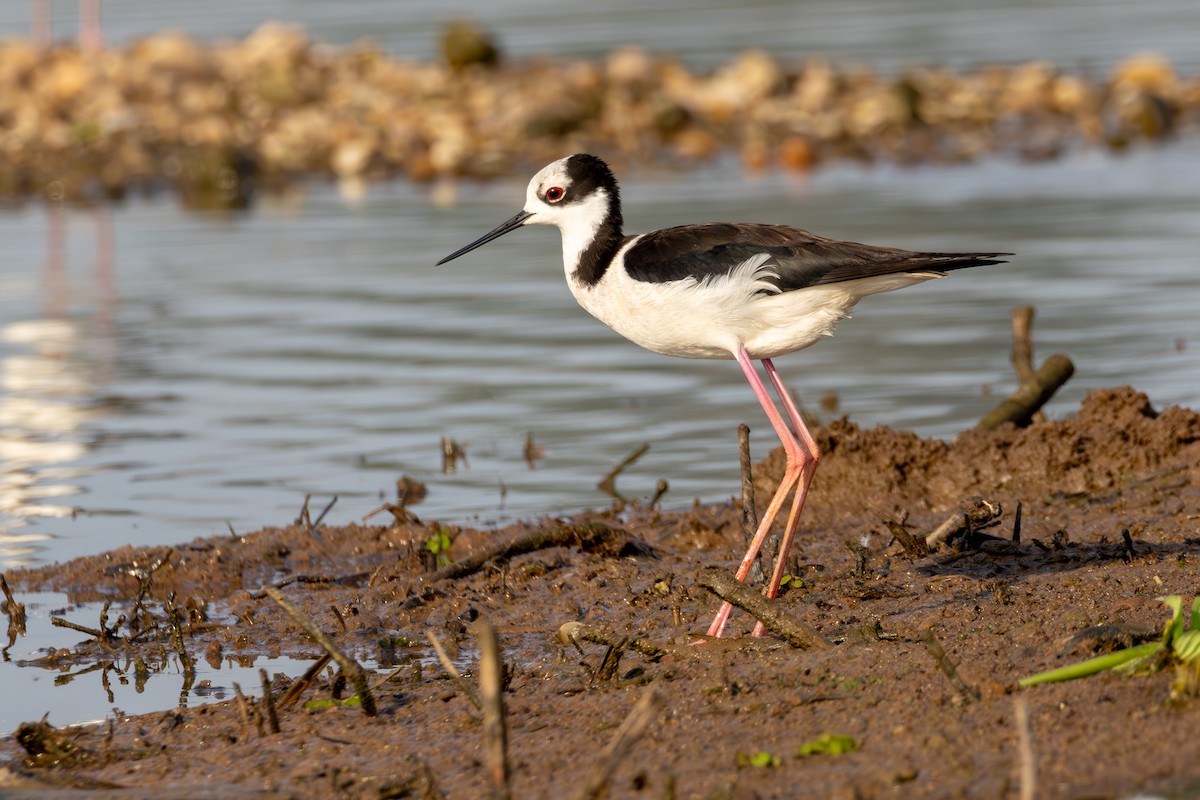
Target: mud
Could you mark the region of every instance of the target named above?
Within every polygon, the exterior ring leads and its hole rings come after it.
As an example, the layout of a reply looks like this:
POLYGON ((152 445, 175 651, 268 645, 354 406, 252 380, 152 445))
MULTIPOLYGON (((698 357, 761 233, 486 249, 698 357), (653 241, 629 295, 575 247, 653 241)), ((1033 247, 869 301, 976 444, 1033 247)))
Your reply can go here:
MULTIPOLYGON (((623 758, 604 789, 610 798, 939 797, 1038 798, 1122 797, 1143 790, 1181 798, 1200 794, 1200 698, 1174 665, 1140 675, 1107 674, 1020 690, 1016 680, 1161 631, 1168 614, 1155 597, 1196 594, 1200 579, 1200 413, 1178 407, 1155 411, 1143 395, 1124 387, 1092 393, 1070 419, 963 434, 950 444, 840 420, 817 431, 824 456, 806 509, 792 572, 800 579, 777 603, 836 644, 827 650, 800 650, 779 639, 748 637, 754 619, 737 610, 727 639, 693 646, 718 604, 696 581, 703 567, 733 568, 741 548, 741 512, 735 502, 669 513, 625 508, 480 532, 417 522, 310 530, 304 524, 164 548, 126 549, 6 576, 15 593, 56 588, 79 600, 113 599, 108 635, 86 638, 63 659, 160 657, 182 648, 194 658, 224 659, 286 654, 316 659, 322 653, 260 588, 273 583, 353 657, 378 664, 375 718, 356 705, 304 703, 352 694, 323 671, 297 705, 278 709, 280 732, 271 734, 262 701, 235 702, 115 719, 108 727, 46 731, 30 726, 0 742, 5 797, 71 786, 104 796, 479 797, 491 794, 481 714, 432 658, 426 632, 435 632, 475 682, 477 618, 496 625, 510 676, 505 694, 513 797, 576 797, 627 714, 647 691, 662 701, 647 733, 623 758), (976 494, 1004 508, 990 540, 909 560, 879 516, 903 519, 913 534, 930 531, 976 494), (550 531, 553 544, 454 570, 485 549, 532 533, 550 531), (560 643, 558 627, 576 621, 632 647, 610 653, 590 642, 560 643), (797 757, 803 745, 825 734, 853 736, 857 751, 797 757), (1017 703, 1028 710, 1034 784, 1022 783, 1017 703), (1118 626, 1124 642, 1069 637, 1099 625, 1118 626), (453 539, 447 567, 425 545, 439 531, 453 539), (1018 501, 1023 509, 1019 543, 1011 540, 1018 501)), ((764 505, 778 476, 781 454, 756 467, 757 500, 764 505)), ((275 677, 273 695, 280 698, 297 675, 275 677)))

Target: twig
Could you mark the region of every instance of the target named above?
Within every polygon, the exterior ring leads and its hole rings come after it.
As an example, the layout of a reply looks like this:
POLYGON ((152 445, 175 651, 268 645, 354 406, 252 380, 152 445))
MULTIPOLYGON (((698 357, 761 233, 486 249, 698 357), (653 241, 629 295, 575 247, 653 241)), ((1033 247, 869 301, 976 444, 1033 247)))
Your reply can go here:
POLYGON ((105 635, 102 631, 82 625, 60 617, 51 617, 51 622, 52 626, 71 629, 86 634, 102 641, 105 639, 105 635))
POLYGON ((1015 371, 1020 384, 1033 383, 1035 371, 1033 364, 1033 353, 1031 332, 1035 309, 1031 306, 1018 306, 1012 310, 1012 327, 1013 339, 1011 359, 1015 371))
MULTIPOLYGON (((750 427, 743 423, 738 426, 738 436, 741 478, 742 525, 745 542, 749 546, 757 531, 758 524, 752 475, 752 462, 749 441, 750 427)), ((764 579, 762 563, 761 549, 753 563, 746 581, 752 585, 760 585, 764 579)))
POLYGON ((610 539, 629 536, 623 530, 611 528, 601 522, 587 522, 577 526, 559 526, 551 528, 540 528, 508 542, 502 542, 486 549, 458 560, 432 573, 426 580, 431 583, 440 581, 457 579, 475 572, 493 560, 504 559, 550 547, 579 545, 586 549, 592 549, 610 539))
POLYGON ((325 517, 338 501, 338 496, 334 494, 329 502, 320 513, 316 519, 311 525, 310 532, 315 531, 321 524, 325 517))
POLYGON ((992 430, 1007 422, 1012 422, 1019 427, 1027 426, 1031 421, 1033 416, 1074 373, 1074 365, 1066 355, 1056 354, 1049 357, 1036 372, 1031 382, 1023 384, 1011 395, 999 404, 976 425, 976 429, 986 431, 992 430))
POLYGON ((886 525, 893 536, 900 545, 907 556, 913 560, 923 558, 929 554, 929 547, 926 539, 909 533, 903 522, 895 519, 891 515, 879 514, 879 519, 886 525))
POLYGON ((263 589, 264 593, 278 604, 288 615, 301 628, 337 662, 343 673, 353 684, 361 702, 365 715, 372 717, 377 716, 377 710, 365 672, 358 662, 346 654, 310 619, 297 607, 290 603, 278 589, 268 586, 263 589))
POLYGON ((558 639, 563 644, 571 644, 579 648, 578 641, 586 641, 612 648, 623 642, 628 649, 634 650, 651 659, 657 659, 671 652, 677 653, 682 652, 676 648, 658 645, 643 637, 623 637, 605 628, 575 621, 566 623, 559 628, 558 639))
POLYGON ((795 647, 803 649, 821 649, 832 647, 832 643, 814 628, 788 615, 769 599, 718 570, 705 570, 697 582, 721 599, 748 612, 758 619, 766 629, 778 634, 795 647))
POLYGON ((938 666, 947 677, 954 688, 966 702, 976 701, 980 700, 980 693, 965 683, 957 672, 957 665, 952 662, 940 644, 932 628, 926 628, 924 635, 925 645, 938 666))
POLYGON ((431 631, 427 631, 426 635, 432 646, 439 661, 443 668, 466 696, 477 710, 483 711, 480 699, 467 681, 466 681, 448 656, 442 644, 436 635, 431 631))
MULTIPOLYGON (((1031 384, 1036 381, 1033 359, 1032 334, 1032 325, 1035 311, 1032 306, 1020 306, 1012 310, 1012 326, 1013 340, 1011 360, 1020 386, 1031 384)), ((1031 422, 1041 422, 1046 419, 1040 410, 1031 414, 1031 422)))
POLYGON ((1014 702, 1014 714, 1018 737, 1019 789, 1019 800, 1033 800, 1036 796, 1036 768, 1032 743, 1032 737, 1027 704, 1024 697, 1015 697, 1014 702))
POLYGON ((303 693, 311 684, 316 677, 330 662, 333 658, 327 653, 323 653, 300 678, 294 681, 277 705, 278 708, 286 708, 296 702, 303 693))
POLYGON ((280 726, 277 711, 270 680, 267 672, 265 668, 260 668, 259 673, 263 691, 264 701, 267 711, 268 724, 270 732, 274 734, 280 733, 280 726))
POLYGON ((1019 499, 1016 504, 1013 523, 1012 527, 1011 540, 1014 544, 1019 544, 1021 540, 1021 530, 1023 510, 1023 504, 1019 499))
POLYGON ((620 726, 609 743, 602 752, 584 782, 583 788, 576 796, 577 800, 599 800, 605 796, 612 773, 628 756, 633 747, 657 716, 662 700, 656 691, 649 689, 642 696, 620 726))
POLYGON ((251 733, 251 718, 248 701, 241 688, 238 682, 234 681, 233 686, 235 691, 236 699, 243 727, 243 740, 249 740, 251 733))
POLYGON ((195 661, 187 651, 184 641, 182 626, 182 615, 180 611, 174 604, 174 593, 171 593, 169 602, 169 606, 167 610, 173 642, 182 666, 184 679, 183 688, 184 695, 190 691, 195 681, 195 661))
POLYGON ((15 644, 18 637, 26 634, 27 624, 27 617, 25 605, 16 601, 3 573, 0 573, 0 588, 4 594, 3 611, 8 618, 7 631, 7 643, 1 652, 4 660, 8 660, 8 652, 15 644))
POLYGON ((669 482, 665 479, 659 479, 656 485, 655 493, 648 504, 648 508, 653 509, 658 506, 662 498, 669 489, 670 487, 669 482))
POLYGON ((483 727, 485 738, 485 757, 492 784, 491 795, 494 800, 508 800, 511 796, 507 730, 503 697, 504 669, 496 630, 486 621, 480 620, 476 625, 476 634, 480 645, 479 692, 483 715, 483 727))
POLYGON ((650 448, 650 444, 643 444, 606 474, 597 485, 600 490, 620 501, 625 501, 624 497, 617 491, 615 483, 616 479, 621 472, 641 458, 650 448))
POLYGON ((925 543, 930 550, 957 536, 963 535, 970 539, 971 534, 996 523, 1002 512, 1001 503, 978 496, 972 496, 961 501, 958 510, 952 514, 936 529, 925 537, 925 543))

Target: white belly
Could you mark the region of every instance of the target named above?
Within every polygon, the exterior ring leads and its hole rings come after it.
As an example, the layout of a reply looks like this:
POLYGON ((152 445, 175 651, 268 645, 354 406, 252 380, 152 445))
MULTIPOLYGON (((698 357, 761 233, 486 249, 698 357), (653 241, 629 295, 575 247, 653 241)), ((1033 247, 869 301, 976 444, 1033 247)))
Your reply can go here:
POLYGON ((939 275, 935 273, 902 274, 819 286, 784 293, 764 294, 759 291, 772 285, 753 278, 754 266, 726 277, 701 282, 691 278, 662 284, 631 279, 624 269, 615 264, 593 288, 568 280, 573 294, 584 309, 629 340, 649 350, 671 356, 710 359, 731 359, 740 344, 753 359, 773 358, 811 346, 832 331, 863 296, 908 286, 939 275))

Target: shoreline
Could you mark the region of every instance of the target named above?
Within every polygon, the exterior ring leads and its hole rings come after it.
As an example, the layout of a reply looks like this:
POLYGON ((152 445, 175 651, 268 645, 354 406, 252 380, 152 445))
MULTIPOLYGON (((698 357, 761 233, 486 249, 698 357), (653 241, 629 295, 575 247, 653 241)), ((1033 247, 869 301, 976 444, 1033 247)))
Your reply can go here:
POLYGON ((889 76, 816 58, 790 63, 751 51, 709 72, 697 72, 671 57, 626 47, 591 62, 538 58, 509 63, 423 63, 390 57, 368 42, 335 49, 311 40, 299 29, 270 22, 240 41, 200 43, 174 31, 152 35, 122 48, 88 51, 64 43, 44 50, 20 39, 0 42, 0 201, 11 205, 33 199, 82 205, 116 201, 131 193, 171 190, 192 208, 247 207, 257 193, 312 174, 353 183, 401 177, 421 183, 512 175, 570 152, 597 150, 619 167, 650 163, 689 166, 732 153, 748 171, 783 170, 801 173, 840 161, 912 164, 965 162, 992 155, 1040 161, 1085 148, 1121 149, 1193 134, 1200 128, 1200 76, 1179 75, 1170 62, 1154 54, 1130 55, 1104 77, 1071 72, 1041 61, 963 71, 916 65, 889 76))
MULTIPOLYGON (((94 634, 44 664, 88 664, 125 682, 147 663, 171 668, 202 657, 214 666, 280 653, 317 659, 322 651, 292 619, 308 619, 347 656, 390 665, 368 676, 373 705, 353 702, 354 668, 274 677, 238 699, 135 716, 115 715, 107 726, 51 728, 31 720, 0 744, 2 786, 32 792, 54 787, 154 790, 167 798, 178 786, 201 786, 225 796, 380 797, 402 785, 422 797, 478 797, 492 784, 480 753, 487 728, 472 703, 481 620, 494 625, 507 668, 504 700, 514 797, 571 796, 619 725, 646 696, 649 732, 611 773, 610 796, 777 795, 802 784, 815 796, 938 796, 1009 794, 1016 762, 1014 702, 1027 704, 1040 797, 1110 796, 1189 785, 1200 762, 1200 739, 1191 735, 1200 698, 1174 669, 1018 689, 1017 679, 1114 647, 1102 631, 1161 638, 1160 594, 1181 594, 1188 605, 1200 580, 1200 412, 1180 407, 1154 409, 1143 394, 1126 387, 1092 392, 1071 418, 964 433, 950 443, 840 420, 816 431, 824 456, 806 509, 793 570, 798 580, 771 606, 817 630, 833 646, 806 650, 776 638, 750 639, 751 617, 739 610, 730 638, 687 648, 718 604, 702 587, 706 566, 729 572, 741 544, 741 513, 736 503, 515 524, 498 531, 458 529, 396 517, 390 524, 324 527, 316 537, 305 524, 153 548, 124 548, 62 564, 8 573, 17 602, 22 592, 51 587, 118 602, 94 634), (999 514, 978 531, 915 554, 892 538, 893 525, 925 536, 976 496, 996 506, 999 514), (796 751, 824 734, 853 737, 858 752, 800 758, 796 751), (454 680, 431 660, 430 631, 464 673, 454 680), (441 532, 453 540, 446 563, 428 543, 441 532), (1176 758, 1147 760, 1131 738, 1176 758)), ((756 496, 763 502, 783 466, 778 450, 755 468, 756 496)))

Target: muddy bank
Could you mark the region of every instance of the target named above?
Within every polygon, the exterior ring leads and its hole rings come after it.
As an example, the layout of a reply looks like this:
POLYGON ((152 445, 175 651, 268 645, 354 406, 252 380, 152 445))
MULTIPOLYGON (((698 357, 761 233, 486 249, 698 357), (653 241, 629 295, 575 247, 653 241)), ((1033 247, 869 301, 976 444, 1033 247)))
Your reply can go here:
MULTIPOLYGON (((1016 700, 1026 703, 1037 798, 1116 797, 1149 788, 1174 797, 1194 797, 1200 774, 1200 700, 1172 668, 1141 676, 1107 675, 1018 691, 1018 678, 1119 644, 1092 637, 1067 639, 1096 625, 1118 625, 1121 637, 1157 636, 1167 616, 1153 598, 1174 593, 1191 600, 1200 582, 1200 413, 1180 408, 1157 410, 1130 388, 1093 392, 1070 419, 964 435, 949 444, 841 420, 818 431, 824 455, 802 526, 793 573, 799 579, 777 604, 834 642, 827 650, 799 650, 776 638, 748 639, 752 619, 736 611, 728 639, 691 647, 718 603, 695 583, 702 567, 733 568, 741 548, 740 511, 733 503, 664 514, 638 509, 527 523, 498 531, 461 530, 412 521, 311 531, 300 525, 161 548, 131 548, 6 576, 16 592, 53 587, 81 599, 111 598, 110 634, 87 638, 61 659, 130 662, 182 651, 213 662, 282 652, 316 659, 322 652, 260 588, 271 582, 353 657, 387 665, 372 677, 378 716, 324 700, 353 693, 322 672, 299 702, 278 710, 279 733, 272 733, 264 704, 232 702, 114 720, 111 727, 67 732, 62 742, 26 727, 21 738, 49 755, 31 759, 12 736, 2 742, 9 784, 152 789, 161 796, 200 782, 222 796, 479 797, 488 793, 484 726, 466 691, 431 661, 427 631, 443 640, 475 684, 476 619, 496 625, 510 674, 505 694, 513 791, 515 797, 574 797, 630 709, 649 691, 661 700, 647 733, 621 761, 607 784, 607 797, 1017 797, 1021 782, 1016 700), (973 494, 1004 506, 991 541, 911 559, 898 548, 878 514, 904 517, 915 534, 931 530, 973 494), (567 622, 583 622, 619 645, 605 664, 605 648, 585 640, 563 644, 556 633, 567 622), (854 752, 797 755, 825 733, 854 737, 854 752), (475 559, 482 551, 537 532, 542 544, 493 559, 475 559), (445 562, 426 546, 439 533, 454 540, 445 562), (1011 539, 1017 500, 1024 506, 1020 542, 1011 539)), ((759 501, 768 499, 778 453, 758 468, 759 501)), ((272 694, 280 699, 298 676, 276 676, 272 694)))
POLYGON ((1200 109, 1200 76, 1180 76, 1168 61, 1152 55, 1132 56, 1103 77, 1068 71, 1044 62, 983 67, 967 72, 918 65, 893 76, 815 59, 785 62, 751 52, 709 73, 697 73, 672 57, 626 48, 597 61, 505 60, 482 33, 467 31, 465 44, 448 35, 442 63, 416 63, 384 53, 368 42, 340 50, 309 40, 301 30, 269 23, 240 41, 206 44, 173 32, 153 35, 121 49, 93 50, 64 45, 44 49, 23 41, 0 42, 0 197, 89 203, 166 183, 196 206, 237 207, 249 203, 256 189, 305 174, 334 175, 349 181, 403 175, 415 180, 521 173, 572 151, 597 150, 616 163, 695 162, 732 152, 750 169, 808 170, 824 162, 845 159, 910 163, 963 161, 997 153, 1032 159, 1049 158, 1080 147, 1121 148, 1196 130, 1200 109))

